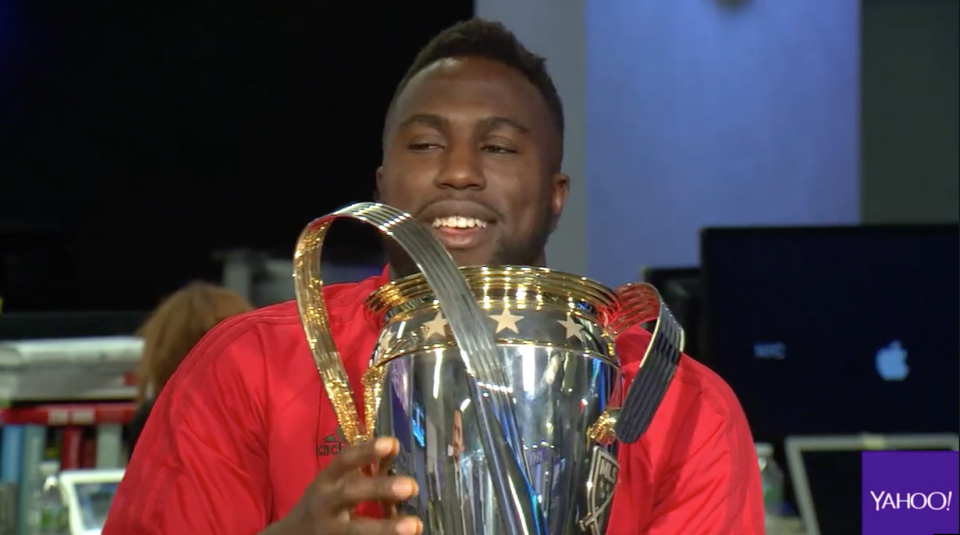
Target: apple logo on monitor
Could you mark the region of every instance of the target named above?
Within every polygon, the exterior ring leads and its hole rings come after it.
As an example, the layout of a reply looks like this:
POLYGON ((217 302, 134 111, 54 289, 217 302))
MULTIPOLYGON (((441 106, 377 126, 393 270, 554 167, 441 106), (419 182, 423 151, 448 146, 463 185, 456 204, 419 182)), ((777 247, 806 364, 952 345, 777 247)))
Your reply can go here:
POLYGON ((877 352, 876 359, 876 363, 877 369, 880 375, 885 381, 892 382, 902 381, 906 379, 909 374, 909 367, 907 363, 908 352, 899 341, 894 341, 887 346, 882 348, 877 352))

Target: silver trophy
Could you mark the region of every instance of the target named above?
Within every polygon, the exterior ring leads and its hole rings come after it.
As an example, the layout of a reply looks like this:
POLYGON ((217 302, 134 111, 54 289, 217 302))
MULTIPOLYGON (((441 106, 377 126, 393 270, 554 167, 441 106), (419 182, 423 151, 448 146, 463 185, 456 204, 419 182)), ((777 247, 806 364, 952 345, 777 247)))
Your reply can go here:
POLYGON ((633 443, 645 432, 673 377, 683 348, 683 332, 650 284, 632 284, 615 292, 589 279, 533 266, 458 267, 428 228, 401 211, 382 204, 361 202, 314 221, 303 231, 297 246, 294 277, 302 323, 320 374, 346 440, 354 444, 378 436, 396 437, 402 446, 392 470, 418 480, 421 494, 398 508, 423 520, 426 535, 604 535, 618 474, 616 443, 633 443), (390 283, 375 291, 365 303, 371 313, 384 317, 384 326, 363 383, 362 414, 330 334, 320 272, 320 250, 332 221, 345 217, 368 222, 402 246, 422 272, 390 283), (636 377, 626 392, 614 343, 618 335, 632 326, 654 322, 653 338, 636 377))

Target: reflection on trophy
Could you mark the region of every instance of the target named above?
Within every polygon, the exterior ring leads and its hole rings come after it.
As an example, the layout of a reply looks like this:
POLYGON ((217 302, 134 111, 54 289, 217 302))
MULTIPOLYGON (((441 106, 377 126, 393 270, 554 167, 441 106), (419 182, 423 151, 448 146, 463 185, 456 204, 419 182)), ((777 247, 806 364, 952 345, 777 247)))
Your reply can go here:
POLYGON ((296 293, 304 328, 327 392, 347 440, 354 443, 378 436, 396 436, 402 448, 393 465, 397 473, 417 479, 422 493, 400 507, 423 520, 427 535, 603 535, 618 475, 616 442, 634 443, 647 428, 672 379, 683 347, 683 333, 651 285, 636 284, 614 292, 591 280, 538 267, 515 266, 459 268, 427 228, 403 212, 381 204, 359 203, 312 222, 298 241, 295 263, 296 293), (342 216, 372 223, 402 246, 422 271, 387 284, 367 298, 367 308, 385 320, 380 339, 363 382, 363 420, 329 330, 323 297, 319 253, 331 223, 342 216), (628 328, 655 321, 653 338, 637 376, 625 392, 614 341, 628 328))
POLYGON ((459 461, 464 451, 462 419, 462 411, 458 409, 454 413, 452 427, 452 435, 450 447, 450 456, 454 458, 455 461, 459 461))

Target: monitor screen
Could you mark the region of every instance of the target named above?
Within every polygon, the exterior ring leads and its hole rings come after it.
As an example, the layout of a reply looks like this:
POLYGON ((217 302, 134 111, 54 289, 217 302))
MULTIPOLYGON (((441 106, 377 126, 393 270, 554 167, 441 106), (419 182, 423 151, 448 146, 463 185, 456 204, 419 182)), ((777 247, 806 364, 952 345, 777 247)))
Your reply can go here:
POLYGON ((703 231, 701 256, 704 285, 705 350, 719 374, 728 381, 742 402, 757 441, 778 444, 787 435, 957 433, 960 422, 958 403, 960 360, 958 297, 960 293, 960 234, 957 226, 921 226, 909 227, 792 228, 788 229, 710 229, 703 231))
POLYGON ((76 496, 84 533, 99 533, 105 523, 110 507, 118 486, 117 482, 110 483, 76 483, 75 488, 76 496))

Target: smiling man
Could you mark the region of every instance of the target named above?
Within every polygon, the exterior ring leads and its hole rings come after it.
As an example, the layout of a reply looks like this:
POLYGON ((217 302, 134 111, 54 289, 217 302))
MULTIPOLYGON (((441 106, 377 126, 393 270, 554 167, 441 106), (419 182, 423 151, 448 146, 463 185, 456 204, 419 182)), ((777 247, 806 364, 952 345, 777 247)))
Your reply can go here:
MULTIPOLYGON (((399 89, 388 112, 384 134, 384 161, 377 173, 378 194, 386 203, 404 209, 434 227, 436 235, 460 265, 543 265, 547 239, 555 227, 569 189, 569 178, 561 172, 564 121, 561 101, 539 58, 510 49, 514 43, 500 43, 500 50, 484 48, 509 36, 500 26, 474 24, 449 30, 423 51, 399 89), (497 60, 497 54, 515 54, 514 66, 497 60)), ((391 263, 400 275, 416 271, 398 250, 391 249, 391 263)))
MULTIPOLYGON (((287 302, 231 319, 218 326, 197 345, 160 396, 116 497, 104 535, 416 535, 425 527, 415 518, 380 518, 372 502, 404 500, 419 492, 414 481, 400 477, 358 475, 359 468, 397 453, 397 442, 387 439, 351 448, 341 445, 336 419, 307 346, 295 303, 287 302)), ((381 201, 405 210, 432 227, 459 265, 545 264, 544 247, 561 214, 570 183, 561 170, 564 125, 562 105, 542 59, 530 53, 502 25, 475 19, 442 32, 424 49, 400 84, 385 121, 382 165, 375 180, 381 201)), ((685 357, 654 421, 640 442, 620 448, 621 471, 607 535, 756 535, 764 532, 759 470, 750 431, 737 399, 723 381, 699 364, 685 357)), ((356 392, 382 326, 364 310, 363 300, 392 277, 415 271, 408 258, 390 248, 390 266, 383 275, 358 283, 327 287, 331 329, 356 392)), ((651 335, 637 328, 617 340, 628 379, 636 373, 651 335)))

